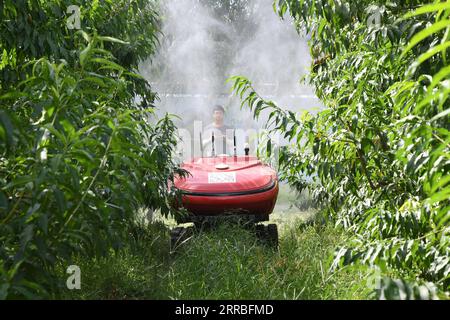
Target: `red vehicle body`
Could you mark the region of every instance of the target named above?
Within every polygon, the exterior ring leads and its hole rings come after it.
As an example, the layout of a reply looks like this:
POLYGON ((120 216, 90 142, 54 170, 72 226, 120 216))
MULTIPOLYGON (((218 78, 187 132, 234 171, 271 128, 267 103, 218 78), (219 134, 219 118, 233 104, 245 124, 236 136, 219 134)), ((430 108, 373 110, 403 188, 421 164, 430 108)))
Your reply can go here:
POLYGON ((182 164, 182 168, 190 173, 188 177, 175 179, 175 187, 182 191, 182 205, 190 214, 190 218, 187 222, 193 221, 195 217, 199 218, 208 216, 237 215, 254 216, 256 221, 267 221, 274 208, 277 198, 279 188, 277 174, 271 167, 263 163, 254 156, 219 156, 210 158, 195 158, 182 164))

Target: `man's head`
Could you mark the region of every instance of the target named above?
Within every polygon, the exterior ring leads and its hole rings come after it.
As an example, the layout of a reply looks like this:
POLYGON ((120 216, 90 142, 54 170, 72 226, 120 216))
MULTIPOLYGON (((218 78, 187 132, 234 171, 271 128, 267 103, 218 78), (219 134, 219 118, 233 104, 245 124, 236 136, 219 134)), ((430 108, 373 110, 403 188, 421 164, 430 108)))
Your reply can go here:
POLYGON ((218 125, 223 125, 225 111, 222 105, 216 105, 213 109, 213 119, 215 124, 218 125))

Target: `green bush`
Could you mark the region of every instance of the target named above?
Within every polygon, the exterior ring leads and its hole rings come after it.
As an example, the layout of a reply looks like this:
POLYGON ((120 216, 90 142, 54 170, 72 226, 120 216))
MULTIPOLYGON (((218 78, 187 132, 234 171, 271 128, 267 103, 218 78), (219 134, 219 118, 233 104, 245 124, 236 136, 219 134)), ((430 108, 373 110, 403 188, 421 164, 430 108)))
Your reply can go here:
POLYGON ((242 77, 233 78, 235 91, 258 117, 263 109, 269 110, 268 127, 273 131, 279 131, 292 142, 292 147, 281 149, 279 159, 281 169, 280 176, 301 191, 307 187, 318 202, 328 208, 328 218, 356 233, 354 239, 336 253, 336 267, 359 261, 371 265, 376 265, 385 271, 391 268, 398 271, 405 283, 392 281, 384 287, 388 292, 379 291, 380 297, 422 298, 434 296, 434 291, 448 292, 450 288, 450 244, 449 240, 450 202, 450 169, 449 73, 449 27, 450 3, 437 1, 432 4, 416 1, 389 2, 379 1, 316 1, 280 0, 273 3, 281 18, 289 12, 295 21, 299 31, 304 30, 310 37, 309 43, 313 60, 308 81, 315 87, 317 95, 327 108, 317 114, 291 112, 261 98, 253 89, 250 81, 242 77), (389 294, 395 286, 397 294, 389 294))
POLYGON ((166 216, 176 193, 168 184, 179 170, 171 157, 175 142, 175 127, 169 116, 157 120, 151 107, 155 97, 146 80, 135 73, 139 61, 154 52, 158 27, 158 16, 148 1, 75 1, 82 6, 84 31, 68 30, 65 25, 65 5, 74 1, 7 1, 2 6, 0 49, 3 53, 1 67, 2 77, 0 81, 0 262, 0 298, 47 298, 55 284, 54 267, 75 255, 102 256, 120 248, 128 241, 138 208, 160 209, 166 216))

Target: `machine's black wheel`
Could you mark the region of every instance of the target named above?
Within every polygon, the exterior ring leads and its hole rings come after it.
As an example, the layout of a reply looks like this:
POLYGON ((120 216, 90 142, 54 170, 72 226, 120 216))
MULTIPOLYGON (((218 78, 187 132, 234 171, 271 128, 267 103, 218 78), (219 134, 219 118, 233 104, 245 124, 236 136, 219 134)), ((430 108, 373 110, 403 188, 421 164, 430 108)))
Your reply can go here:
POLYGON ((204 220, 200 221, 194 222, 194 226, 196 230, 201 231, 209 231, 213 229, 217 224, 212 221, 204 220))
POLYGON ((172 229, 170 232, 170 250, 171 252, 175 251, 175 249, 177 245, 179 238, 180 233, 182 228, 177 227, 177 228, 172 229))
POLYGON ((278 248, 278 232, 277 225, 275 224, 270 224, 266 226, 264 225, 257 224, 256 226, 255 224, 255 232, 258 239, 263 243, 269 246, 274 248, 278 248))
POLYGON ((267 232, 266 231, 266 226, 261 224, 256 224, 255 227, 255 231, 256 235, 259 240, 264 241, 266 237, 267 232))
POLYGON ((204 224, 203 222, 194 222, 194 226, 198 231, 203 230, 204 224))
POLYGON ((170 233, 170 250, 171 252, 175 252, 178 247, 182 244, 186 242, 189 238, 191 238, 194 232, 193 227, 177 227, 173 229, 172 229, 170 233))
POLYGON ((276 224, 269 224, 267 227, 267 233, 268 241, 269 245, 275 248, 278 248, 278 229, 276 224))

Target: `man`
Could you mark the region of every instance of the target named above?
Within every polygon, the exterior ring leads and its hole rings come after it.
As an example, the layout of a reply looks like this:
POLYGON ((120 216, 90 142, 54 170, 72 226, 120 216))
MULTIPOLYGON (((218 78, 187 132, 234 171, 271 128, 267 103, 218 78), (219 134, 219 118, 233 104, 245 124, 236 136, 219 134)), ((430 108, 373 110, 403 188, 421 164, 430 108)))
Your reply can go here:
POLYGON ((213 109, 213 122, 204 129, 202 140, 203 138, 203 149, 210 155, 212 155, 212 133, 214 133, 214 151, 215 155, 227 154, 227 150, 229 155, 233 154, 233 149, 234 145, 233 140, 233 129, 230 127, 224 124, 225 111, 222 105, 216 105, 213 109))

